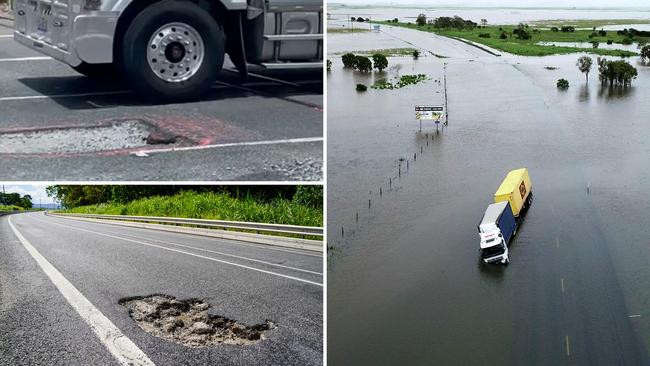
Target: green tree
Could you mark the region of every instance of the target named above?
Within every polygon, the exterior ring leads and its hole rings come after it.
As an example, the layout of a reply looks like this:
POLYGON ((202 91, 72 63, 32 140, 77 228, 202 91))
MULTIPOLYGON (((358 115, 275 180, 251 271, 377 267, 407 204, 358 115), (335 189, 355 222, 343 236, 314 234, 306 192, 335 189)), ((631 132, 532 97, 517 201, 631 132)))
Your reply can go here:
POLYGON ((569 86, 569 82, 565 79, 559 79, 556 84, 557 88, 562 89, 567 89, 569 86))
POLYGON ((349 68, 353 67, 355 66, 356 56, 352 53, 347 53, 343 55, 342 56, 342 60, 344 67, 349 68))
POLYGON ((641 60, 645 63, 650 61, 650 45, 645 45, 641 48, 640 52, 641 60))
POLYGON ((421 13, 421 15, 420 13, 416 19, 416 23, 418 26, 422 26, 426 24, 427 23, 427 19, 425 14, 421 13))
POLYGON ((331 71, 332 63, 332 61, 328 59, 327 61, 326 59, 326 67, 327 71, 331 71))
POLYGON ((610 61, 599 57, 597 61, 599 69, 599 79, 602 84, 608 84, 611 86, 616 85, 626 87, 630 85, 632 81, 638 76, 638 70, 626 61, 622 60, 610 61))
POLYGON ((380 72, 387 68, 388 66, 388 61, 385 55, 377 53, 372 56, 373 63, 375 68, 379 70, 380 72))
POLYGON ((367 90, 367 86, 363 84, 356 84, 356 90, 359 91, 365 91, 367 90))
POLYGON ((358 71, 363 72, 367 72, 371 71, 373 66, 371 61, 368 57, 364 56, 355 56, 355 61, 354 66, 358 71))
POLYGON ((592 58, 587 56, 583 56, 579 58, 578 59, 576 65, 579 68, 580 72, 584 73, 586 76, 586 80, 588 83, 588 77, 589 73, 591 70, 593 62, 592 58))
POLYGON ((419 50, 415 49, 417 50, 414 50, 412 54, 414 59, 418 59, 420 54, 419 50))

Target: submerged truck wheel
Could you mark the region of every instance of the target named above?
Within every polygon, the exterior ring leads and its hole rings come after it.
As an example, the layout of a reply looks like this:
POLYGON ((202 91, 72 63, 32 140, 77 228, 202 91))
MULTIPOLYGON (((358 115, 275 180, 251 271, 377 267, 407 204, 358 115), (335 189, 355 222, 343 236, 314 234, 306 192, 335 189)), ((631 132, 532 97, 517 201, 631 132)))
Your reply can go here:
POLYGON ((156 98, 180 100, 196 98, 205 92, 214 82, 223 64, 225 49, 224 35, 221 26, 208 12, 192 2, 186 1, 166 0, 154 4, 142 11, 132 22, 125 35, 123 45, 123 67, 134 88, 142 95, 151 98, 156 98))

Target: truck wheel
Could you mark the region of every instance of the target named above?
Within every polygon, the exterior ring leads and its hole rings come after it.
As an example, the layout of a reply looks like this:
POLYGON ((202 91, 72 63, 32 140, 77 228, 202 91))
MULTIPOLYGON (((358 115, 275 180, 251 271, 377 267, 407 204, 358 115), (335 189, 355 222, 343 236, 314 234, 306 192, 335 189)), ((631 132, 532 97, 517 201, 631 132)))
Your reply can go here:
POLYGON ((83 62, 80 65, 72 67, 75 71, 88 77, 95 78, 108 78, 114 76, 115 70, 113 64, 90 64, 83 62))
POLYGON ((225 42, 222 27, 206 10, 189 1, 165 0, 148 7, 135 17, 125 35, 123 43, 123 67, 135 90, 145 97, 181 100, 197 98, 211 87, 222 67, 225 53, 225 42))

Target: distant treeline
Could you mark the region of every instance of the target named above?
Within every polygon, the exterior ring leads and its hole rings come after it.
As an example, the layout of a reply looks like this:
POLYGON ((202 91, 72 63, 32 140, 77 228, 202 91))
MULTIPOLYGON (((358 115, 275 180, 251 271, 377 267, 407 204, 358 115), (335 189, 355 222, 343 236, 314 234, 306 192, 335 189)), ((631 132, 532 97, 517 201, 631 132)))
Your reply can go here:
POLYGON ((4 193, 0 192, 0 206, 15 206, 20 207, 24 209, 32 209, 32 198, 30 195, 26 195, 22 196, 18 193, 4 193))
POLYGON ((278 198, 295 201, 301 204, 316 208, 322 208, 323 203, 322 194, 322 187, 318 186, 214 186, 198 185, 194 186, 186 185, 153 185, 149 186, 141 185, 55 185, 45 188, 48 196, 53 197, 67 209, 83 206, 105 203, 119 203, 124 204, 139 199, 156 196, 171 196, 183 191, 225 193, 233 197, 249 198, 253 197, 260 202, 269 202, 278 198))

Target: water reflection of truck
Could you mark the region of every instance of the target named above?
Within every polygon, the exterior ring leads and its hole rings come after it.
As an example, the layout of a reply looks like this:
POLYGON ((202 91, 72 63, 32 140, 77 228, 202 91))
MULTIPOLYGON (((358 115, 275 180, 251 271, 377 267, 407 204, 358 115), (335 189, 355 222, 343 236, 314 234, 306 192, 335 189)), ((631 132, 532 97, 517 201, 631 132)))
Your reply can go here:
POLYGON ((533 200, 532 184, 526 168, 511 170, 499 187, 494 196, 495 203, 488 206, 478 227, 480 239, 480 249, 481 257, 485 263, 509 263, 509 257, 508 244, 516 232, 533 200))
POLYGON ((208 90, 213 84, 223 64, 226 53, 241 74, 247 75, 247 66, 252 64, 268 69, 322 69, 323 47, 323 0, 317 0, 105 0, 15 0, 15 39, 20 43, 65 63, 86 76, 103 76, 117 69, 117 76, 130 82, 135 89, 147 96, 180 99, 193 98, 208 90))

